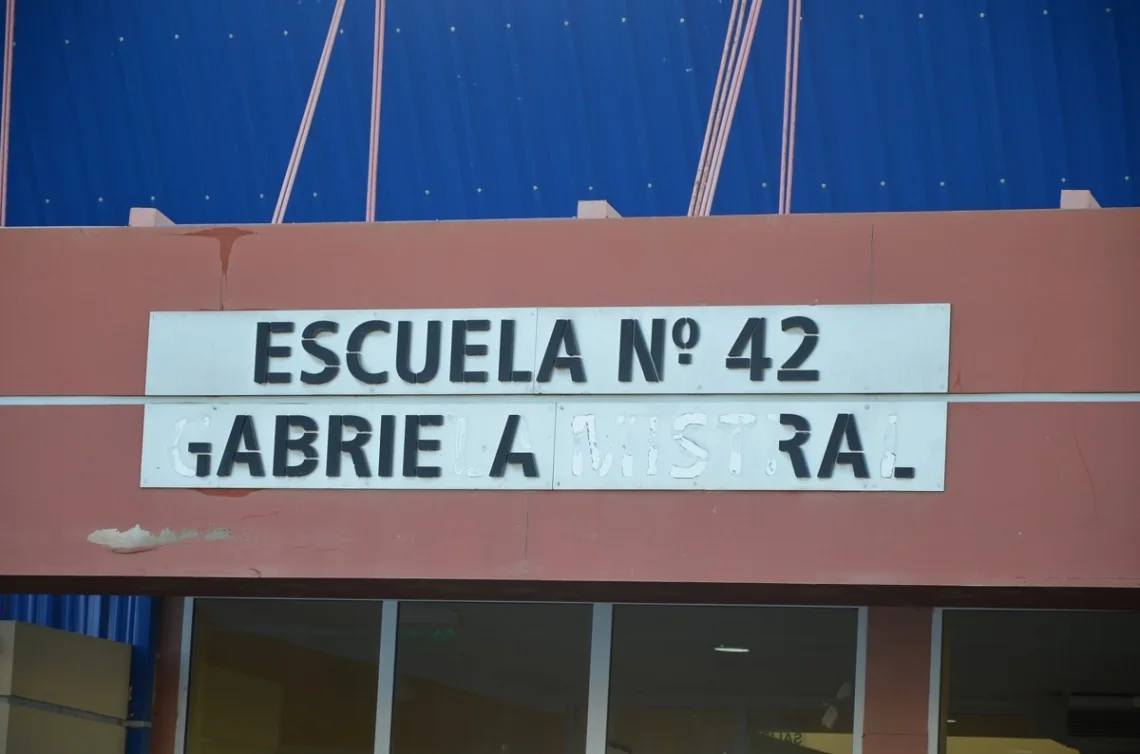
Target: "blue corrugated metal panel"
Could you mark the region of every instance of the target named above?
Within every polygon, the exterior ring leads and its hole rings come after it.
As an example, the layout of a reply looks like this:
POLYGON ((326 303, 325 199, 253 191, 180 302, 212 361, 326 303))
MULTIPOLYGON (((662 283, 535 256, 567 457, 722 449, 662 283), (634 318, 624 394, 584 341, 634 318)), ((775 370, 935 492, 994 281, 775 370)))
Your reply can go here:
MULTIPOLYGON (((1133 0, 963 0, 951 4, 932 0, 805 0, 793 210, 800 212, 1053 207, 1064 186, 1090 188, 1104 205, 1140 205, 1140 4, 1133 0)), ((388 0, 379 216, 388 219, 566 216, 579 198, 606 197, 626 215, 681 214, 686 209, 730 7, 726 0, 388 0)), ((17 224, 121 224, 129 206, 155 203, 179 222, 266 221, 271 214, 332 9, 332 0, 207 0, 155 3, 150 0, 38 0, 17 6, 10 219, 17 224)), ((361 219, 364 211, 372 31, 372 0, 349 0, 287 219, 297 221, 361 219)), ((766 0, 714 208, 719 214, 776 210, 787 3, 766 0)))
MULTIPOLYGON (((150 722, 154 692, 156 605, 154 598, 138 596, 127 597, 78 595, 0 595, 0 620, 16 620, 124 643, 132 645, 131 696, 128 714, 130 720, 150 722)), ((144 754, 149 748, 149 728, 128 728, 127 754, 144 754)))

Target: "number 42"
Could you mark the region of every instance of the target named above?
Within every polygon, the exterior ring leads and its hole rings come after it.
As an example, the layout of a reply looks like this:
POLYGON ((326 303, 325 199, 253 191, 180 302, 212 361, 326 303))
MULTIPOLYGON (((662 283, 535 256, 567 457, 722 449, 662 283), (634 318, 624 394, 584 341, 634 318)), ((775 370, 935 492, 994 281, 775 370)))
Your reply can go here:
MULTIPOLYGON (((752 317, 746 321, 729 352, 726 362, 727 369, 749 369, 751 382, 763 381, 765 371, 773 366, 772 358, 765 356, 765 347, 767 319, 752 317)), ((819 327, 813 319, 803 316, 792 316, 781 320, 781 328, 784 333, 800 330, 803 335, 799 346, 777 371, 777 380, 783 382, 814 382, 819 380, 819 370, 802 369, 804 364, 813 352, 819 340, 819 327)))

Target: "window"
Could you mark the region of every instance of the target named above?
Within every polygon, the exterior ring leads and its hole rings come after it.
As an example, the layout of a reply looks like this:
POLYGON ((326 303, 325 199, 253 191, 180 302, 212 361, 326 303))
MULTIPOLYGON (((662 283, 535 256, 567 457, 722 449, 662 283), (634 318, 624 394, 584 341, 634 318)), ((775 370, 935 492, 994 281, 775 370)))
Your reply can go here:
POLYGON ((988 611, 949 611, 944 614, 943 702, 944 718, 941 723, 946 754, 1068 754, 1072 752, 1114 753, 1140 751, 1140 708, 1135 704, 1140 695, 1140 613, 1100 612, 988 611))
POLYGON ((580 754, 584 753, 592 605, 404 602, 400 604, 391 754, 468 754, 476 751, 498 754, 580 754))
POLYGON ((381 603, 355 601, 239 599, 194 601, 186 754, 372 754, 377 696, 381 603))
POLYGON ((614 610, 610 696, 607 743, 611 754, 756 754, 811 750, 837 754, 847 754, 852 748, 858 611, 849 609, 665 606, 617 606, 614 610))
MULTIPOLYGON (((383 636, 396 640, 382 655, 396 658, 394 667, 380 668, 383 603, 371 601, 240 599, 195 600, 185 754, 374 754, 380 679, 395 678, 382 697, 391 700, 390 754, 585 754, 590 700, 594 604, 402 602, 390 605, 386 615, 399 617, 383 636)), ((617 605, 613 609, 606 754, 710 754, 851 753, 854 727, 857 609, 617 605)))

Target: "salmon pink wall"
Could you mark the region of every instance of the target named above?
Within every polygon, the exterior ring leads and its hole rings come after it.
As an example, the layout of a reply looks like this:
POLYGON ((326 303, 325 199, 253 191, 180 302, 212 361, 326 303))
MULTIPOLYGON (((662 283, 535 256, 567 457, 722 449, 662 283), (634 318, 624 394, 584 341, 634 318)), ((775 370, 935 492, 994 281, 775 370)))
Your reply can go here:
POLYGON ((1140 210, 1078 211, 409 224, 0 230, 0 344, 5 355, 0 373, 0 576, 384 578, 811 584, 1119 587, 1140 585, 1140 463, 1140 353, 1134 332, 1140 323, 1140 210), (140 489, 139 471, 148 314, 160 310, 917 303, 952 304, 949 427, 945 493, 669 492, 462 492, 208 491, 140 489), (94 531, 138 527, 157 533, 169 528, 181 541, 121 552, 88 540, 94 531))

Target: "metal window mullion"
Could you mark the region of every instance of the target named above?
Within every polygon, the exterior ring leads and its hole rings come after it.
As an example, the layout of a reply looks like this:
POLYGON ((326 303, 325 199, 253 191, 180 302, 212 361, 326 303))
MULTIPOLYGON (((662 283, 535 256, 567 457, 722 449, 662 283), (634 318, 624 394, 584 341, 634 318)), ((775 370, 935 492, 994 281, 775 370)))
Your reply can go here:
POLYGON ((606 754, 610 680, 613 617, 613 603, 594 603, 593 608, 588 693, 585 754, 606 754))
POLYGON ((176 703, 176 719, 173 746, 173 754, 184 754, 186 749, 189 703, 189 690, 191 682, 191 663, 195 602, 194 597, 183 598, 182 623, 180 642, 179 674, 176 703))
POLYGON ((866 675, 868 651, 869 607, 858 607, 856 657, 852 741, 852 754, 862 754, 863 750, 864 722, 866 691, 866 675))
POLYGON ((928 737, 927 748, 928 754, 941 754, 944 750, 943 744, 945 730, 944 725, 943 702, 944 676, 945 670, 943 666, 944 654, 944 645, 943 622, 944 612, 942 608, 936 608, 932 610, 931 625, 931 643, 928 700, 928 737))
POLYGON ((382 604, 382 613, 378 659, 378 679, 374 741, 374 754, 390 754, 392 721, 395 686, 396 656, 399 602, 394 600, 385 600, 382 604))

